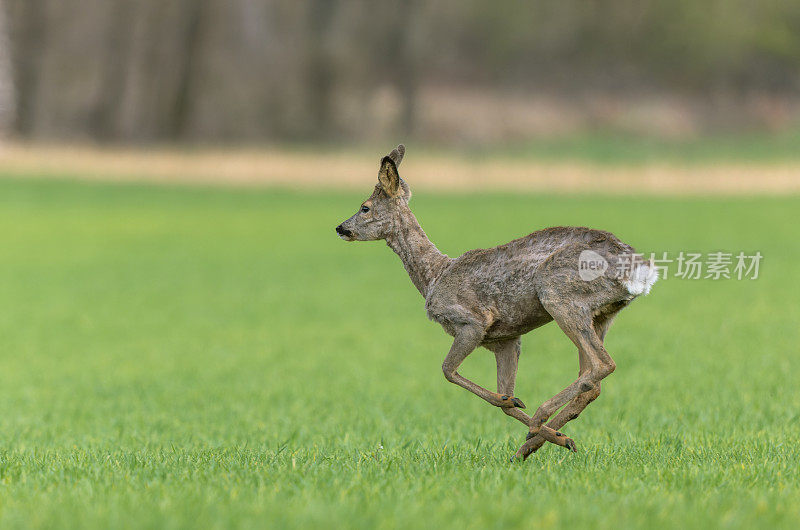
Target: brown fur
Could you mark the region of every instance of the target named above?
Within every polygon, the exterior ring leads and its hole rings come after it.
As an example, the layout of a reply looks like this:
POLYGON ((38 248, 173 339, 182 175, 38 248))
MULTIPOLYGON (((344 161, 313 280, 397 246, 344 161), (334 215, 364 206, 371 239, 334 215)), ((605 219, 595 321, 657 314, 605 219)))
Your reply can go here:
MULTIPOLYGON (((600 381, 614 371, 615 364, 603 345, 603 339, 616 314, 635 298, 615 270, 623 256, 634 254, 634 249, 608 232, 581 227, 553 227, 534 232, 526 236, 492 248, 472 250, 455 259, 442 254, 428 238, 408 206, 411 192, 396 170, 406 151, 402 145, 382 159, 376 188, 357 213, 337 227, 337 232, 345 241, 386 239, 387 244, 401 259, 413 283, 424 298, 428 317, 455 338, 442 366, 445 378, 475 394, 526 425, 529 430, 528 439, 515 455, 525 458, 547 441, 575 451, 575 442, 556 430, 574 418, 600 394, 600 381), (554 320, 579 349, 579 376, 574 382, 540 406, 532 417, 521 411, 525 404, 513 395, 520 352, 520 336, 554 320), (495 353, 497 364, 497 393, 486 389, 460 375, 457 370, 466 357, 480 345, 495 353), (605 274, 591 281, 583 281, 578 274, 579 255, 586 249, 602 255, 610 265, 605 274)), ((635 258, 636 266, 642 265, 641 259, 635 258)))

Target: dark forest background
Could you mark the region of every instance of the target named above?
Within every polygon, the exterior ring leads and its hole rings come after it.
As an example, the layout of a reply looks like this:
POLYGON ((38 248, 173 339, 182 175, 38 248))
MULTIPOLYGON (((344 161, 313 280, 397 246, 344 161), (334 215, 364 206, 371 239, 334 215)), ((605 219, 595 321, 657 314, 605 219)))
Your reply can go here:
POLYGON ((684 137, 735 131, 782 131, 797 128, 800 118, 800 2, 793 0, 565 0, 559 1, 397 0, 0 0, 0 118, 7 133, 25 139, 150 143, 157 142, 271 142, 318 141, 356 142, 397 135, 444 143, 493 142, 598 131, 615 131, 684 137))

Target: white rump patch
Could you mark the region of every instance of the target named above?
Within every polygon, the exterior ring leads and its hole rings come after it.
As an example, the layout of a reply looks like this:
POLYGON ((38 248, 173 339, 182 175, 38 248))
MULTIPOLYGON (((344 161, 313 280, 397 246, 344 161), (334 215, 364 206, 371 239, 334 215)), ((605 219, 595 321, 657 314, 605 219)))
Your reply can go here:
POLYGON ((631 272, 631 276, 623 282, 627 290, 633 295, 637 296, 642 294, 647 295, 658 278, 658 271, 652 262, 650 263, 643 263, 636 265, 631 272))

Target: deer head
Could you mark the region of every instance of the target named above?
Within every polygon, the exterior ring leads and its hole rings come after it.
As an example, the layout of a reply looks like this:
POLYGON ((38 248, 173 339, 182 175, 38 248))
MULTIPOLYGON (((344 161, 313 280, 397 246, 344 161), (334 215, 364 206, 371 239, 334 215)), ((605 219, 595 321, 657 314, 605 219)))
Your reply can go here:
POLYGON ((402 160, 406 149, 401 143, 388 155, 381 159, 377 183, 372 194, 361 205, 356 213, 336 227, 336 231, 340 238, 346 241, 368 241, 385 239, 393 230, 400 213, 408 209, 408 202, 411 196, 410 187, 400 178, 397 168, 402 160))

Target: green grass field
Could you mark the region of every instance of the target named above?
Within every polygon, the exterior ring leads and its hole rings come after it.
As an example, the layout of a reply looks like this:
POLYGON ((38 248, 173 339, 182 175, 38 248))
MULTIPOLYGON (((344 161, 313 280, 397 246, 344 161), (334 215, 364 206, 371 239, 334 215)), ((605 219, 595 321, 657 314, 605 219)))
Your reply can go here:
MULTIPOLYGON (((605 342, 618 365, 599 399, 563 430, 579 443, 576 455, 548 445, 524 463, 510 464, 508 458, 524 440, 525 428, 474 396, 444 380, 440 368, 450 337, 426 319, 423 303, 397 259, 383 243, 343 243, 332 229, 358 207, 361 195, 155 187, 0 179, 0 528, 390 527, 487 528, 772 527, 797 528, 800 523, 800 342, 798 198, 693 199, 495 195, 416 195, 411 204, 429 235, 448 255, 500 243, 552 224, 582 224, 610 230, 642 251, 760 251, 764 256, 758 281, 666 279, 621 314, 605 342)), ((517 393, 531 409, 575 379, 578 357, 566 337, 552 324, 525 336, 517 393)), ((461 372, 490 387, 494 384, 494 359, 482 349, 468 359, 461 372)))

